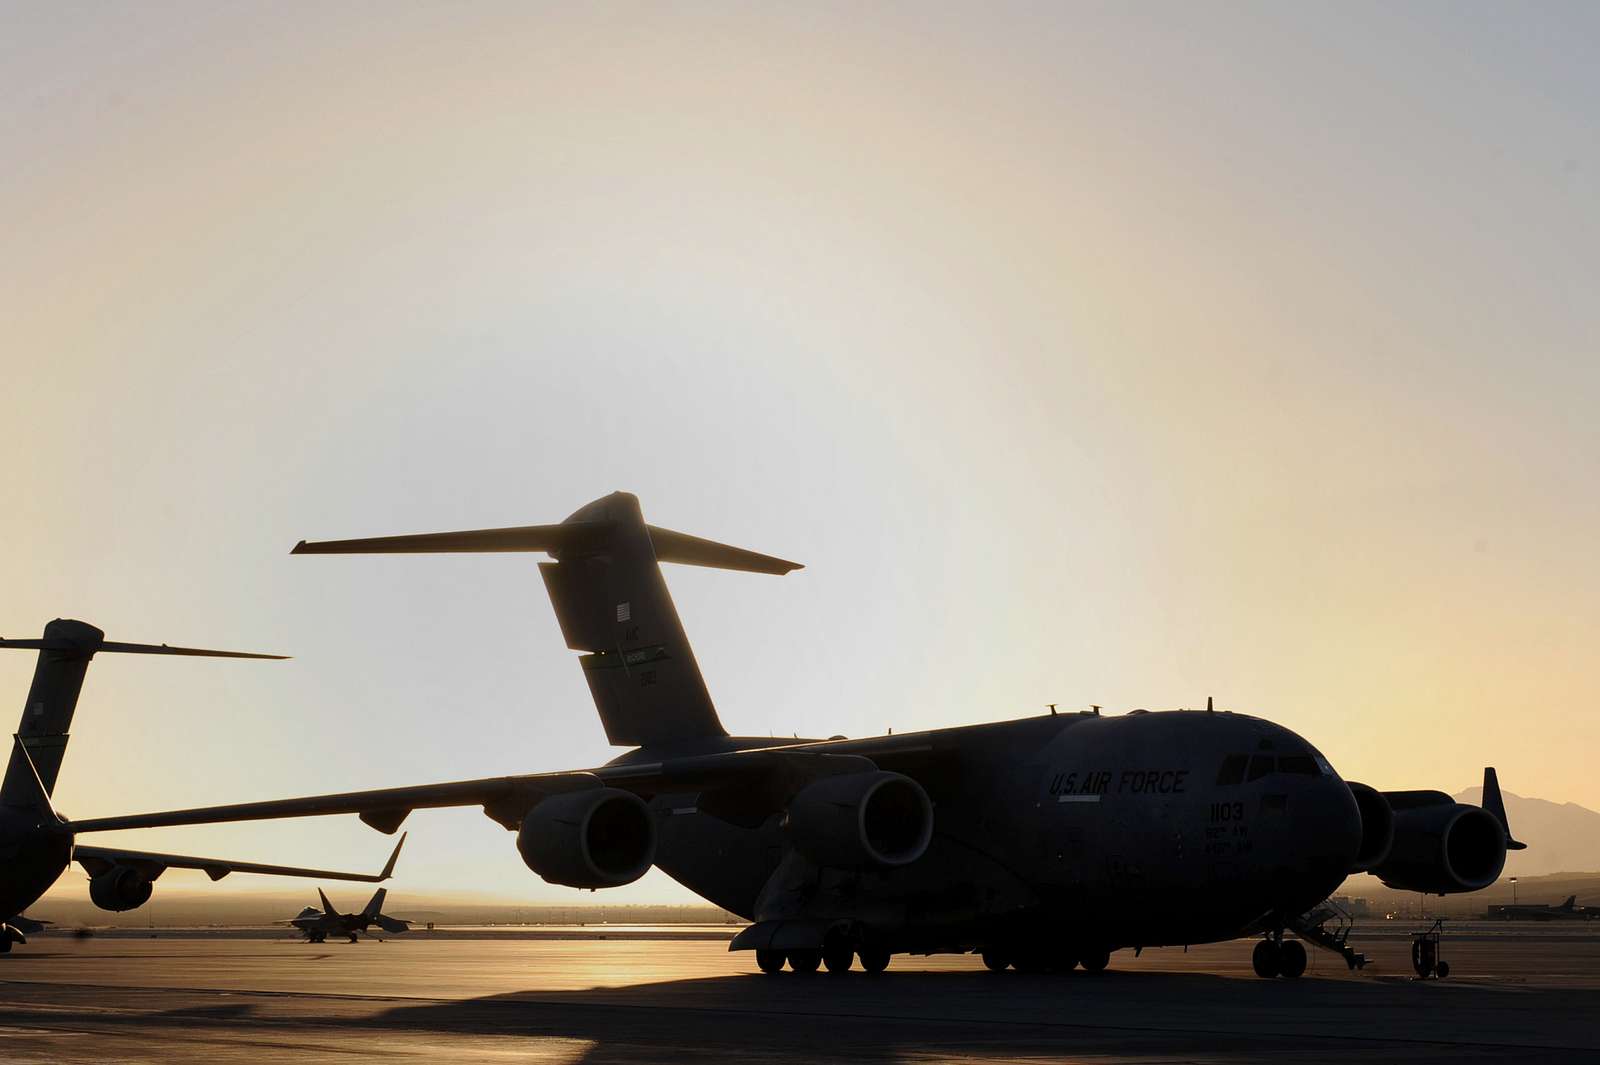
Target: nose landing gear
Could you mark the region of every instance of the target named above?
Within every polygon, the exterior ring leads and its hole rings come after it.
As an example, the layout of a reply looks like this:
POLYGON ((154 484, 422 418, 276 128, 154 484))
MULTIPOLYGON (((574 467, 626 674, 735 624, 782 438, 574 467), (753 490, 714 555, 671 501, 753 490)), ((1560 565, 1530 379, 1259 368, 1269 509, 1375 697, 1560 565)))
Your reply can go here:
POLYGON ((1304 946, 1297 940, 1285 940, 1281 929, 1256 944, 1252 956, 1252 967, 1259 978, 1270 979, 1281 976, 1287 979, 1296 979, 1304 973, 1308 961, 1304 946))

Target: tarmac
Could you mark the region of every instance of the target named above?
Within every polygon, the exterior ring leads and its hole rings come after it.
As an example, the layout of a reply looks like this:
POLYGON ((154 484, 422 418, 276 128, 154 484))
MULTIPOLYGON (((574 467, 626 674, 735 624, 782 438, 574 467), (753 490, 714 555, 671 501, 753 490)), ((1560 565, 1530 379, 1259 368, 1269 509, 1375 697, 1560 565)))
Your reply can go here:
POLYGON ((242 936, 160 931, 76 939, 64 934, 39 936, 0 959, 0 1059, 8 1063, 209 1062, 517 1062, 521 1063, 774 1062, 1397 1062, 1600 1062, 1600 926, 1463 926, 1444 941, 1451 977, 1419 981, 1409 969, 1409 928, 1380 926, 1357 944, 1374 962, 1356 973, 1330 954, 1312 951, 1312 968, 1298 981, 1262 981, 1249 971, 1250 942, 1115 953, 1109 972, 1030 976, 988 973, 975 957, 898 957, 884 975, 761 976, 748 953, 728 954, 723 934, 653 934, 650 929, 482 930, 475 934, 418 931, 384 940, 314 945, 265 932, 242 936))

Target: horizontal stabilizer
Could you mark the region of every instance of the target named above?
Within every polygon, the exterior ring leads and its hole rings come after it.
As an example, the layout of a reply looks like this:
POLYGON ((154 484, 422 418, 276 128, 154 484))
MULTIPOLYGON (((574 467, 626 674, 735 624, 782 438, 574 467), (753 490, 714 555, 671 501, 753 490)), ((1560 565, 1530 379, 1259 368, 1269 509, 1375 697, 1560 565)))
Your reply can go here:
POLYGON ((0 639, 0 648, 30 650, 65 651, 88 651, 92 653, 124 653, 271 660, 286 660, 289 656, 269 654, 179 647, 162 644, 158 645, 105 641, 95 645, 86 645, 79 641, 46 638, 42 639, 0 639))
MULTIPOLYGON (((290 551, 294 554, 472 553, 543 552, 558 556, 565 553, 584 555, 603 551, 617 526, 614 521, 571 521, 557 524, 315 542, 301 541, 290 551)), ((654 526, 647 527, 657 561, 741 571, 781 575, 803 567, 798 563, 654 526)))
POLYGON ((546 552, 556 552, 598 542, 611 532, 613 522, 590 522, 516 527, 316 542, 301 541, 292 549, 291 554, 445 553, 546 552))
POLYGON ((798 563, 654 526, 647 526, 658 561, 747 572, 781 575, 804 567, 798 563))

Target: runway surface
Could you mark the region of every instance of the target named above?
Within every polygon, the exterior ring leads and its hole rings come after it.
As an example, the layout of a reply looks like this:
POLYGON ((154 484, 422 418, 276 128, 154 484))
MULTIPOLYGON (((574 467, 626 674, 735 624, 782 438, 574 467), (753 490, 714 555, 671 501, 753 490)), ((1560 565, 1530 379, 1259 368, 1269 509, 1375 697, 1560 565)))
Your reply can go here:
POLYGON ((761 976, 748 953, 729 955, 723 942, 703 938, 637 939, 505 935, 455 939, 419 932, 381 942, 309 944, 289 939, 162 935, 156 938, 42 936, 0 960, 0 1060, 10 1063, 450 1061, 551 1063, 901 1061, 1373 1062, 1600 1061, 1600 934, 1540 929, 1462 934, 1446 941, 1451 978, 1417 982, 1408 970, 1408 938, 1398 933, 1362 943, 1375 965, 1352 974, 1333 956, 1314 951, 1313 968, 1299 981, 1260 981, 1249 972, 1249 942, 1116 954, 1104 975, 988 974, 974 957, 898 958, 882 976, 761 976))

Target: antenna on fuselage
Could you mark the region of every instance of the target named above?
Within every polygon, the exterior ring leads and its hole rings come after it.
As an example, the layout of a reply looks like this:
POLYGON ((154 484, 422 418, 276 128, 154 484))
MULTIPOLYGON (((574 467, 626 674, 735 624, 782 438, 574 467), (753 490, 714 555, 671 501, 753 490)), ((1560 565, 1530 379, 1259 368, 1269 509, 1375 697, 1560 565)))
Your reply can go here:
POLYGON ((1208 712, 1214 712, 1213 702, 1213 698, 1209 695, 1207 699, 1206 710, 1208 712))
POLYGON ((1050 712, 1050 716, 1057 716, 1057 703, 1051 703, 1047 705, 1050 712))

